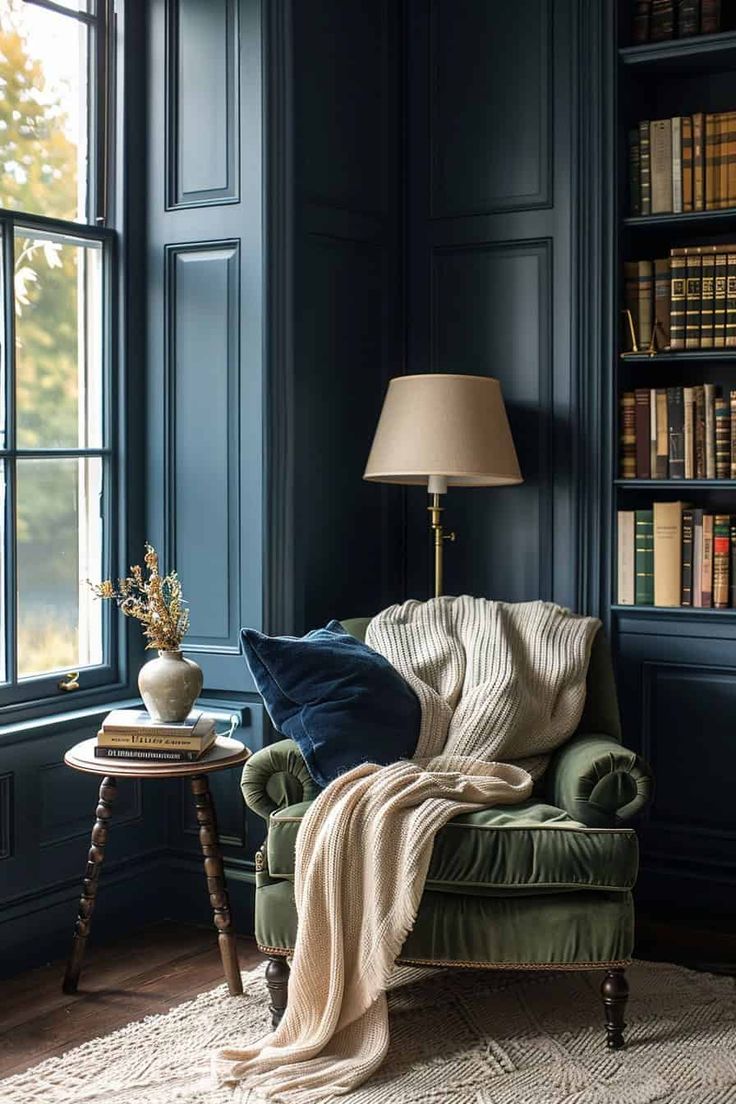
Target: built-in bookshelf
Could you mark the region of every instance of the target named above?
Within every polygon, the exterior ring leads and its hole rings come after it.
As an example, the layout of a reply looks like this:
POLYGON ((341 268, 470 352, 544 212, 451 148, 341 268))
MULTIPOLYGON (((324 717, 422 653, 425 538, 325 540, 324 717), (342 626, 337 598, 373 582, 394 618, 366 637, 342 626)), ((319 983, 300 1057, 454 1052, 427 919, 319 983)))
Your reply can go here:
MULTIPOLYGON (((691 256, 696 246, 717 256, 719 246, 736 245, 736 169, 732 170, 730 194, 726 167, 721 192, 709 192, 714 209, 707 209, 704 196, 702 209, 682 209, 688 186, 691 206, 695 203, 694 177, 686 185, 682 170, 685 133, 689 134, 690 172, 696 170, 692 130, 704 137, 707 118, 710 138, 720 125, 724 157, 733 130, 733 156, 736 163, 736 27, 728 24, 731 12, 725 5, 721 31, 655 42, 632 42, 634 4, 620 4, 617 97, 617 131, 618 189, 616 227, 619 245, 618 258, 617 342, 613 369, 616 426, 612 491, 614 541, 611 578, 611 610, 616 614, 636 614, 670 621, 676 617, 736 619, 736 587, 729 589, 729 609, 655 604, 640 599, 639 604, 622 603, 619 582, 619 512, 645 519, 655 502, 670 504, 659 516, 671 516, 674 503, 682 501, 690 512, 720 519, 721 537, 724 517, 733 518, 736 541, 736 471, 729 469, 728 477, 706 478, 691 465, 692 478, 631 477, 630 457, 624 479, 620 397, 648 389, 653 396, 667 387, 681 393, 712 383, 716 394, 730 405, 731 392, 736 392, 736 340, 728 347, 671 348, 671 328, 660 327, 655 341, 638 341, 634 351, 629 320, 622 312, 631 305, 632 262, 652 262, 652 299, 655 286, 655 261, 670 260, 675 256, 691 256), (637 133, 636 157, 640 157, 639 134, 646 147, 656 130, 641 130, 645 122, 672 121, 664 128, 673 165, 672 203, 681 209, 642 212, 641 192, 637 200, 632 169, 632 134, 637 133)), ((736 339, 736 252, 734 248, 732 331, 736 339)), ((661 203, 662 138, 658 129, 657 167, 661 203)), ((651 324, 656 330, 658 306, 652 301, 651 324)), ((721 542, 720 573, 723 582, 723 547, 721 542)), ((736 439, 736 417, 729 429, 736 439)), ((653 166, 650 148, 647 153, 650 173, 653 166)), ((736 544, 733 550, 733 570, 736 574, 736 544)), ((729 545, 729 588, 732 568, 729 545)), ((681 531, 674 539, 682 543, 681 531)))

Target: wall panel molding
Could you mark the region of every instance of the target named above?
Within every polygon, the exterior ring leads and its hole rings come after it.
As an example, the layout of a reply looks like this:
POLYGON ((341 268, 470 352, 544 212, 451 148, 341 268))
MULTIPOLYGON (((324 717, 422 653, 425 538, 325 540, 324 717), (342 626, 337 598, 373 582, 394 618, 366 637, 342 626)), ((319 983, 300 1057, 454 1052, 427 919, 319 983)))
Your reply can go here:
POLYGON ((430 370, 496 376, 501 383, 525 482, 520 488, 474 491, 471 504, 458 492, 448 504, 454 515, 465 519, 458 524, 462 541, 483 538, 492 576, 500 591, 491 587, 488 576, 472 580, 479 593, 493 593, 505 597, 553 597, 554 557, 549 537, 554 521, 552 482, 555 469, 554 436, 551 414, 553 395, 552 319, 553 315, 553 243, 551 238, 438 246, 431 250, 430 274, 431 306, 430 370), (508 539, 514 541, 514 556, 508 556, 508 539), (532 563, 528 552, 532 546, 535 550, 532 563))
POLYGON ((0 860, 9 859, 13 852, 13 785, 14 777, 13 772, 0 773, 0 860))
POLYGON ((165 189, 167 209, 216 205, 240 202, 239 166, 240 162, 240 49, 239 6, 237 0, 166 0, 166 126, 165 189))
POLYGON ((529 0, 522 4, 489 4, 484 0, 473 0, 460 10, 451 0, 432 0, 430 11, 429 198, 430 218, 441 219, 553 207, 554 101, 554 59, 551 10, 554 0, 529 0), (488 53, 489 42, 495 42, 492 57, 488 53))
POLYGON ((192 611, 192 628, 186 644, 189 651, 240 654, 237 615, 241 607, 240 589, 241 521, 239 473, 240 407, 240 241, 230 240, 166 246, 165 253, 165 310, 166 314, 164 419, 165 427, 164 476, 165 555, 167 564, 175 564, 186 584, 186 592, 192 611))

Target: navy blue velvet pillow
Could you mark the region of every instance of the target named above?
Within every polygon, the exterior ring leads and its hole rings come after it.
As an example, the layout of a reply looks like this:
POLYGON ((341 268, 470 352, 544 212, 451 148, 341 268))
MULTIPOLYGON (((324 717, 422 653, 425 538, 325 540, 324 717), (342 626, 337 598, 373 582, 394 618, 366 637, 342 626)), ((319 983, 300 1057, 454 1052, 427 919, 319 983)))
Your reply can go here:
POLYGON ((420 705, 413 690, 388 660, 349 634, 338 621, 331 621, 327 627, 311 631, 303 637, 269 637, 253 629, 243 629, 241 635, 245 657, 273 724, 280 733, 296 742, 316 783, 324 787, 338 775, 365 761, 384 765, 412 756, 418 738, 420 721, 420 705))

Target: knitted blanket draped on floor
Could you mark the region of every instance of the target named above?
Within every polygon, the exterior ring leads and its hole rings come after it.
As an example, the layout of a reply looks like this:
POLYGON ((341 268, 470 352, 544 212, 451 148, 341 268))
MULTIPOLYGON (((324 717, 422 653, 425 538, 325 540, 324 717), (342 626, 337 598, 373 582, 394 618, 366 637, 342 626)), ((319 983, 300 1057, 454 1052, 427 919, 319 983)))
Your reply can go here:
POLYGON ((519 803, 531 794, 533 776, 521 765, 493 760, 521 760, 538 776, 549 753, 573 734, 582 712, 590 647, 599 622, 574 616, 553 604, 537 602, 512 605, 464 596, 392 606, 371 621, 366 642, 386 656, 417 691, 423 716, 414 759, 382 767, 366 762, 332 782, 307 811, 297 838, 295 892, 299 923, 291 970, 288 1007, 279 1027, 252 1048, 223 1050, 213 1061, 213 1074, 222 1081, 244 1081, 257 1098, 291 1104, 312 1104, 351 1091, 383 1062, 389 1038, 385 987, 394 962, 416 918, 436 833, 454 816, 491 805, 519 803))

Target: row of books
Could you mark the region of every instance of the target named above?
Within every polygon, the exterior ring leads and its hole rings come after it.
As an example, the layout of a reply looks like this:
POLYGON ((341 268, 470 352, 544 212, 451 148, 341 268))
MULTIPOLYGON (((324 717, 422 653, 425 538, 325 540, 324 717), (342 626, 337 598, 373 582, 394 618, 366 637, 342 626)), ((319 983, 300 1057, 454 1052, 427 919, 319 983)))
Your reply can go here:
POLYGON ((654 502, 652 509, 618 511, 618 603, 624 605, 676 606, 719 609, 736 607, 736 515, 708 513, 682 502, 654 502))
POLYGON ((662 41, 674 38, 689 37, 694 35, 718 33, 721 28, 721 0, 634 0, 632 37, 634 44, 662 41))
POLYGON ((706 383, 693 386, 677 386, 657 388, 640 388, 622 393, 620 400, 620 427, 619 440, 620 476, 625 479, 736 479, 736 390, 730 390, 728 399, 720 396, 718 385, 706 383))
POLYGON ((633 215, 676 213, 736 207, 736 110, 717 113, 696 113, 692 115, 640 122, 628 131, 628 157, 630 208, 633 215))
POLYGON ((627 313, 623 338, 625 351, 663 350, 736 348, 736 244, 716 244, 672 248, 667 259, 624 261, 624 306, 627 313))
POLYGON ((112 711, 104 720, 98 733, 94 751, 96 757, 157 762, 191 762, 197 760, 209 751, 216 739, 215 720, 200 712, 194 712, 182 723, 163 724, 152 720, 146 711, 121 709, 112 711))

